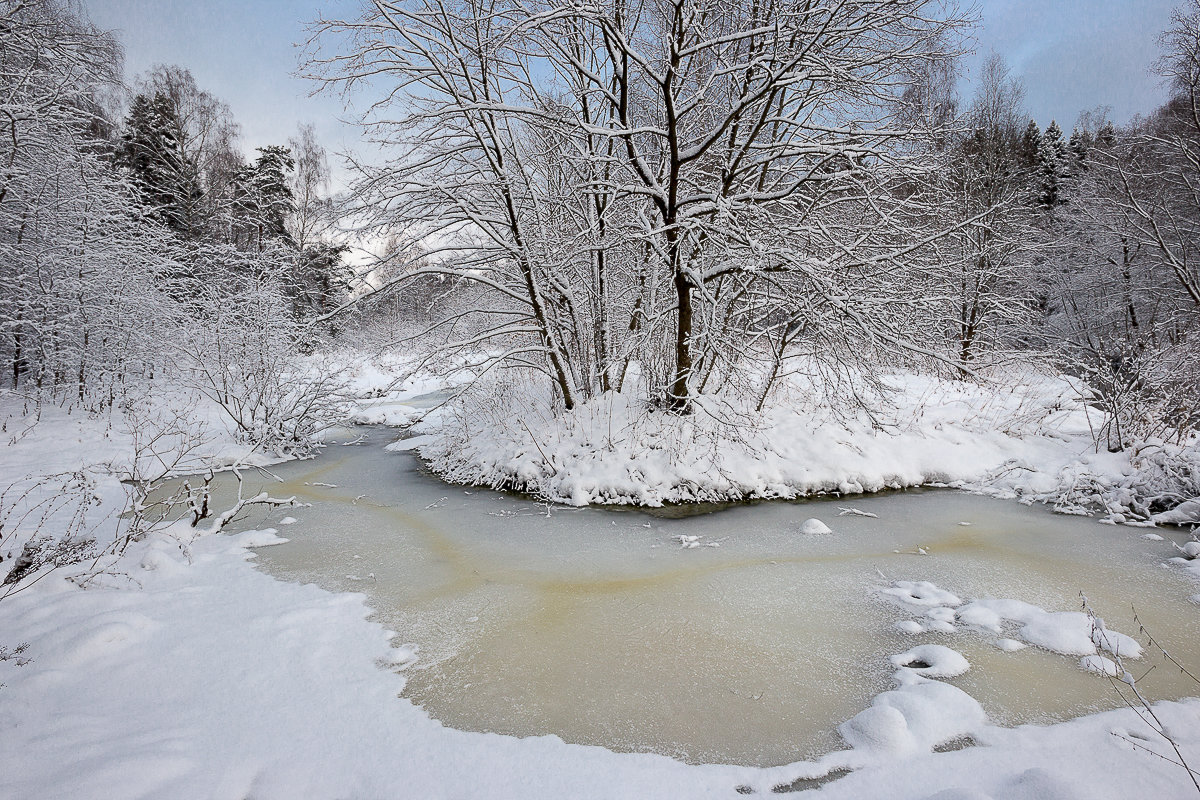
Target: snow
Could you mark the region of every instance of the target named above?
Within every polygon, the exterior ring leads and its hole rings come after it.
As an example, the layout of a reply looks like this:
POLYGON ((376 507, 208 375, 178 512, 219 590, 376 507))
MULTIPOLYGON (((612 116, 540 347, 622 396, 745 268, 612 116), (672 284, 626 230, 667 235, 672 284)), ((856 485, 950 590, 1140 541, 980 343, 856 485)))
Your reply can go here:
POLYGON ((1200 525, 1200 498, 1185 501, 1174 508, 1154 515, 1152 520, 1158 524, 1187 525, 1200 525))
MULTIPOLYGON (((1027 502, 1046 502, 1065 514, 1102 513, 1105 521, 1130 525, 1182 524, 1200 508, 1200 487, 1184 478, 1200 473, 1200 436, 1176 444, 1152 439, 1115 454, 1097 448, 1092 437, 1100 421, 1081 399, 1087 390, 1074 379, 1028 367, 992 368, 985 383, 971 383, 910 373, 881 376, 891 391, 874 399, 873 414, 832 412, 818 386, 798 374, 787 378, 760 413, 752 402, 728 393, 699 398, 696 413, 684 418, 660 412, 644 401, 645 387, 631 378, 623 391, 590 398, 565 415, 551 412, 547 396, 527 386, 517 387, 491 375, 480 378, 465 360, 443 366, 437 375, 417 371, 404 357, 344 354, 339 361, 349 373, 348 418, 408 428, 410 436, 392 447, 418 451, 432 469, 450 482, 524 491, 564 505, 635 504, 655 506, 679 502, 790 498, 821 494, 845 495, 922 485, 947 486, 1027 502), (1183 496, 1181 511, 1150 514, 1146 497, 1183 496), (472 391, 452 399, 453 390, 472 381, 472 391)), ((858 514, 854 508, 839 508, 839 516, 858 514)))
POLYGON ((1098 646, 1110 652, 1116 652, 1125 658, 1140 658, 1142 647, 1130 637, 1112 630, 1093 631, 1093 621, 1084 612, 1049 612, 1023 601, 1008 599, 984 598, 972 602, 958 609, 957 616, 962 623, 997 633, 1001 632, 1005 621, 1020 624, 1016 635, 1026 643, 1065 655, 1085 656, 1095 654, 1098 646))
POLYGON ((966 658, 956 651, 942 645, 930 644, 915 647, 901 654, 893 655, 890 660, 893 666, 906 668, 919 675, 932 678, 949 678, 963 674, 969 670, 969 664, 966 658))
MULTIPOLYGON (((1047 800, 1185 796, 1192 786, 1183 772, 1127 744, 1112 733, 1144 736, 1147 730, 1133 710, 1123 709, 1047 726, 996 727, 967 692, 902 665, 895 684, 838 728, 849 748, 781 767, 690 766, 657 754, 624 754, 565 743, 552 735, 524 739, 448 729, 399 695, 418 653, 372 619, 364 598, 276 580, 252 568, 253 549, 284 542, 275 530, 200 535, 186 526, 158 531, 128 547, 122 555, 62 568, 0 602, 0 648, 29 644, 21 659, 0 660, 0 797, 95 798, 366 798, 370 797, 609 798, 734 798, 744 789, 764 795, 793 781, 853 770, 820 789, 825 798, 884 797, 900 800, 1039 797, 1047 800), (946 753, 933 749, 955 741, 980 744, 946 753)), ((112 536, 126 497, 117 476, 130 467, 130 437, 121 424, 47 407, 36 426, 10 407, 5 408, 9 437, 0 443, 0 485, 36 488, 32 475, 84 469, 94 484, 87 520, 98 536, 112 536)), ((897 581, 882 594, 926 622, 1001 630, 1011 624, 1024 641, 1103 660, 1102 651, 1133 657, 1127 638, 1106 630, 1099 647, 1077 617, 1014 601, 984 599, 968 602, 928 581, 897 581)), ((274 456, 245 452, 208 410, 199 411, 209 431, 195 463, 219 465, 274 456)), ((1154 710, 1190 754, 1200 747, 1200 700, 1157 703, 1154 710)), ((954 650, 923 644, 897 657, 954 672, 954 650)), ((855 481, 841 464, 824 474, 838 485, 855 481)), ((933 449, 964 432, 944 425, 933 449)), ((917 634, 923 623, 906 619, 896 629, 917 634)), ((1145 746, 1165 756, 1163 743, 1147 740, 1145 746)), ((1021 643, 1001 638, 995 645, 1007 650, 1021 643)))
POLYGON ((878 518, 877 514, 856 508, 850 508, 840 507, 838 516, 856 516, 868 518, 878 518))
POLYGON ((882 753, 892 756, 909 756, 919 752, 928 752, 938 745, 979 732, 986 723, 986 715, 979 703, 957 687, 922 677, 917 670, 903 669, 896 674, 897 689, 883 693, 874 698, 871 706, 840 726, 839 733, 852 748, 872 754, 882 753))
POLYGON ((925 581, 897 581, 890 587, 880 590, 884 596, 895 600, 905 605, 921 607, 958 606, 962 604, 962 600, 952 593, 941 589, 931 582, 925 581))
POLYGON ((1139 498, 1154 486, 1156 495, 1186 491, 1185 486, 1160 487, 1171 479, 1164 463, 1192 459, 1200 466, 1200 441, 1176 447, 1159 442, 1139 449, 1137 454, 1097 452, 1091 436, 1098 421, 1080 400, 1081 387, 1065 377, 1016 369, 993 376, 994 384, 976 384, 912 374, 883 376, 895 392, 879 399, 885 411, 873 416, 834 413, 811 397, 821 394, 796 377, 759 413, 732 395, 699 399, 697 413, 683 418, 654 410, 634 386, 583 402, 568 414, 552 414, 544 396, 504 384, 480 387, 414 426, 421 438, 399 446, 418 450, 433 470, 452 482, 522 490, 562 504, 637 504, 654 506, 677 502, 793 498, 816 494, 852 494, 921 485, 951 486, 1007 498, 1047 502, 1066 514, 1096 509, 1132 524, 1146 520, 1139 498))
POLYGON ((1200 556, 1200 541, 1192 541, 1184 542, 1183 546, 1175 545, 1184 558, 1189 559, 1195 559, 1200 556))
POLYGON ((930 621, 926 624, 929 630, 944 633, 954 633, 957 629, 954 623, 957 617, 956 612, 953 608, 939 606, 926 610, 925 615, 930 621))
POLYGON ((278 536, 276 530, 272 528, 248 531, 227 537, 237 545, 249 549, 284 544, 290 540, 278 536))
POLYGON ((1121 671, 1116 663, 1105 657, 1097 655, 1090 655, 1082 658, 1079 663, 1081 668, 1088 671, 1112 677, 1116 677, 1120 675, 1121 671))
MULTIPOLYGON (((974 630, 998 634, 1005 631, 1006 625, 1017 626, 1015 633, 1021 639, 1001 638, 994 643, 1001 651, 1012 652, 1030 645, 1064 655, 1085 657, 1084 669, 1102 662, 1088 659, 1102 651, 1130 659, 1140 659, 1144 650, 1135 639, 1106 627, 1103 621, 1082 612, 1048 611, 1026 602, 1014 599, 982 598, 964 604, 959 597, 927 581, 896 581, 890 586, 878 588, 879 594, 912 613, 924 613, 925 625, 909 619, 894 624, 897 630, 913 634, 929 631, 952 633, 958 632, 957 622, 974 630)), ((931 644, 933 650, 925 651, 918 647, 892 659, 895 666, 903 666, 898 660, 927 662, 936 672, 941 668, 927 657, 947 656, 931 644)))
POLYGON ((832 529, 824 522, 815 518, 810 518, 801 523, 799 530, 802 534, 821 535, 833 533, 832 529))
POLYGON ((1013 652, 1025 649, 1028 645, 1022 642, 1013 639, 1003 638, 995 641, 994 643, 996 647, 1005 652, 1013 652))
POLYGON ((404 452, 418 449, 434 441, 435 437, 427 435, 418 435, 399 440, 386 446, 386 450, 390 452, 404 452))

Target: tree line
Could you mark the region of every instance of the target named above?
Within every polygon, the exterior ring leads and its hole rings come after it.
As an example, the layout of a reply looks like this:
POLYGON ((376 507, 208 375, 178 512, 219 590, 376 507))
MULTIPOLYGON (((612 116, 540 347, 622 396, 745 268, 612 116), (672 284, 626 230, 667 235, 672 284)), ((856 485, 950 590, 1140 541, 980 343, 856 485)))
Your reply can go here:
MULTIPOLYGON (((241 153, 238 126, 226 104, 199 87, 188 69, 159 65, 126 86, 119 42, 87 21, 77 4, 48 0, 5 0, 0 3, 0 333, 0 357, 6 365, 6 383, 35 402, 51 398, 95 409, 111 405, 142 379, 164 371, 181 374, 227 404, 233 394, 254 393, 251 373, 283 369, 284 357, 309 338, 302 326, 340 302, 347 289, 346 246, 335 242, 328 159, 311 126, 303 126, 286 144, 261 147, 251 162, 241 153)), ((262 409, 248 410, 236 420, 248 435, 290 436, 262 409)))
POLYGON ((249 403, 234 415, 249 434, 291 427, 263 409, 277 403, 289 357, 353 308, 432 360, 468 353, 482 372, 544 387, 551 407, 566 413, 608 392, 637 389, 650 407, 684 415, 713 407, 711 397, 763 410, 791 374, 803 373, 836 404, 855 406, 887 369, 923 369, 975 381, 1004 361, 1037 359, 1081 378, 1107 418, 1097 437, 1116 449, 1150 436, 1185 436, 1197 426, 1200 204, 1200 0, 1186 0, 1163 36, 1158 70, 1171 89, 1166 105, 1120 126, 1102 108, 1082 115, 1070 131, 1030 121, 1018 83, 998 57, 987 61, 965 101, 957 90, 966 17, 933 0, 857 0, 832 4, 795 0, 608 0, 583 5, 552 0, 371 0, 356 18, 317 20, 305 69, 316 82, 363 99, 363 138, 379 155, 358 160, 347 206, 333 208, 327 160, 310 127, 246 160, 231 112, 180 67, 158 66, 126 87, 119 44, 60 0, 1 0, 0 10, 0 352, 12 387, 94 407, 112 403, 131 379, 178 367, 226 404, 249 403), (350 271, 334 234, 335 222, 387 247, 370 275, 350 271))
POLYGON ((362 89, 373 100, 362 127, 386 155, 358 170, 357 213, 362 228, 393 243, 382 266, 383 286, 419 294, 438 284, 414 338, 434 357, 481 350, 494 370, 541 377, 562 412, 636 379, 650 404, 687 415, 707 396, 750 396, 760 410, 788 373, 806 372, 844 403, 884 368, 920 368, 974 380, 999 361, 1034 358, 1085 379, 1094 402, 1113 414, 1101 436, 1114 448, 1168 430, 1181 437, 1197 425, 1197 227, 1200 223, 1200 5, 1190 0, 1174 15, 1157 69, 1170 82, 1171 100, 1152 114, 1118 127, 1103 108, 1082 115, 1069 136, 1056 121, 1043 128, 1024 109, 1022 88, 998 57, 987 61, 966 101, 957 92, 965 19, 948 4, 914 0, 825 4, 793 0, 614 0, 580 5, 550 0, 373 0, 356 18, 319 20, 310 73, 333 88, 362 89))

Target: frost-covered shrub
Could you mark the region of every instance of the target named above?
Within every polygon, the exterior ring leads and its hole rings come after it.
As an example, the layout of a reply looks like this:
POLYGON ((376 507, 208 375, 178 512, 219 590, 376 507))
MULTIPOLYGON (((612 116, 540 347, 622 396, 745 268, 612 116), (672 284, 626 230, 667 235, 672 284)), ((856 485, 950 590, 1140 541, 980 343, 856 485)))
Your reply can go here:
POLYGON ((5 575, 0 582, 0 601, 30 584, 47 571, 79 562, 95 553, 95 540, 91 532, 89 513, 98 502, 93 481, 85 472, 77 472, 31 477, 11 485, 0 494, 0 563, 0 571, 5 575))
POLYGON ((234 424, 236 434, 245 442, 284 453, 306 452, 316 431, 336 416, 340 379, 335 371, 325 369, 319 356, 299 357, 301 345, 307 341, 307 330, 289 314, 281 284, 268 274, 250 276, 242 286, 233 291, 195 286, 197 314, 184 324, 178 347, 181 382, 217 404, 234 424))

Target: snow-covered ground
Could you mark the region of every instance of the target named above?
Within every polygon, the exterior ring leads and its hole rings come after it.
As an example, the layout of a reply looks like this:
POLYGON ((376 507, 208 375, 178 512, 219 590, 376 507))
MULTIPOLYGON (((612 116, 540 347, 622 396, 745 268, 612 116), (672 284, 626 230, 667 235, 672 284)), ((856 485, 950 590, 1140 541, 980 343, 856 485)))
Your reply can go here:
MULTIPOLYGON (((363 598, 273 580, 246 563, 254 548, 279 541, 264 531, 181 542, 165 534, 139 544, 87 590, 73 585, 62 571, 0 605, 4 637, 30 644, 23 667, 13 659, 2 663, 0 796, 54 798, 345 798, 730 797, 751 788, 759 792, 838 769, 858 768, 825 788, 821 796, 921 798, 1109 798, 1186 796, 1190 786, 1182 770, 1129 746, 1114 731, 1169 756, 1132 711, 1112 712, 1052 726, 1008 730, 988 725, 977 703, 954 687, 900 667, 896 688, 841 728, 853 750, 832 754, 818 762, 766 769, 726 766, 687 766, 660 756, 617 754, 599 748, 568 745, 551 736, 526 739, 453 731, 435 722, 399 695, 405 678, 394 668, 408 657, 368 615, 363 598), (933 746, 969 736, 978 744, 956 752, 932 753, 933 746)), ((1200 701, 1156 705, 1186 753, 1200 755, 1200 701)), ((923 659, 936 667, 942 661, 921 650, 897 660, 923 659)))
MULTIPOLYGON (((895 686, 839 728, 849 748, 806 763, 764 769, 723 765, 689 766, 664 757, 567 744, 552 736, 523 739, 447 729, 400 696, 410 652, 370 617, 363 597, 277 581, 253 568, 253 549, 281 542, 277 530, 205 535, 178 524, 158 530, 123 551, 55 570, 0 602, 0 797, 77 798, 618 798, 729 797, 812 786, 804 780, 853 770, 821 788, 821 797, 947 799, 1185 797, 1197 791, 1170 748, 1132 709, 1109 712, 1050 726, 996 727, 969 695, 943 680, 970 666, 948 645, 879 654, 896 668, 895 686)), ((545 493, 579 502, 635 497, 647 502, 726 495, 787 496, 803 491, 869 489, 939 480, 1025 497, 1048 495, 1069 475, 1102 474, 1115 486, 1129 461, 1082 446, 1080 409, 1063 406, 1062 394, 1013 391, 1012 400, 981 408, 971 386, 913 384, 904 395, 934 400, 902 406, 892 431, 875 437, 867 428, 776 411, 768 427, 743 436, 744 449, 718 454, 698 431, 704 423, 626 417, 604 441, 587 410, 565 424, 525 422, 544 447, 516 450, 510 426, 475 443, 465 462, 488 467, 492 475, 529 475, 545 493), (672 459, 663 437, 686 437, 687 447, 672 459), (753 444, 767 445, 763 458, 752 458, 753 444)), ((35 427, 9 403, 0 458, 0 485, 34 486, 29 475, 86 470, 91 482, 85 515, 101 542, 115 537, 126 494, 117 477, 129 468, 133 434, 121 417, 92 418, 49 408, 35 427)), ((937 586, 897 583, 889 594, 908 622, 923 629, 952 620, 982 630, 1019 626, 1010 646, 1033 645, 1094 659, 1105 670, 1113 648, 1097 642, 1087 621, 1010 600, 965 602, 937 586)), ((383 408, 389 420, 412 419, 409 401, 445 386, 433 380, 391 386, 390 371, 364 367, 357 373, 362 420, 383 408)), ((1185 757, 1200 764, 1200 699, 1154 706, 1185 757)), ((219 465, 245 458, 210 409, 192 408, 188 418, 211 420, 194 458, 219 465)), ((422 445, 435 463, 446 464, 446 441, 431 427, 422 445)), ((17 539, 5 538, 4 567, 18 554, 17 539)), ((1115 647, 1122 656, 1133 656, 1127 641, 1115 647)))
POLYGON ((656 506, 666 503, 796 497, 821 493, 850 494, 929 484, 950 486, 1028 502, 1046 502, 1067 513, 1103 513, 1113 522, 1143 522, 1159 511, 1158 522, 1180 524, 1200 522, 1200 497, 1169 512, 1147 504, 1153 498, 1180 503, 1200 492, 1200 440, 1179 444, 1147 441, 1131 452, 1112 453, 1096 448, 1093 436, 1103 419, 1080 400, 1081 386, 1068 378, 1027 369, 996 374, 988 385, 910 374, 884 376, 893 393, 878 399, 877 410, 833 414, 818 398, 824 396, 813 386, 794 378, 761 413, 723 395, 701 398, 692 417, 680 417, 654 410, 634 392, 610 392, 565 415, 551 414, 536 393, 504 387, 456 403, 413 428, 421 436, 402 446, 416 448, 436 472, 453 482, 523 490, 565 504, 619 503, 656 506))

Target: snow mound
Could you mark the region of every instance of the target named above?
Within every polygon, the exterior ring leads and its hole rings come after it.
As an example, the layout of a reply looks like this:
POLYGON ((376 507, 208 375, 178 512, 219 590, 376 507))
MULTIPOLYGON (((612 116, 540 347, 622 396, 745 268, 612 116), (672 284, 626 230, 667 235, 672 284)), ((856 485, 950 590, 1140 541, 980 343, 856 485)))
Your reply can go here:
POLYGON ((521 491, 570 505, 619 504, 658 506, 668 503, 793 498, 824 494, 856 494, 921 485, 953 485, 1000 496, 1056 501, 1073 487, 1097 485, 1102 490, 1067 502, 1096 504, 1106 489, 1123 478, 1129 455, 1078 455, 1091 441, 1091 428, 1080 385, 1063 376, 1042 374, 1030 367, 996 371, 992 378, 1006 390, 998 395, 993 387, 904 372, 880 377, 893 392, 878 400, 872 414, 834 413, 824 392, 799 370, 780 385, 766 406, 731 389, 696 397, 697 414, 679 417, 645 402, 645 384, 630 379, 625 389, 585 399, 563 414, 545 387, 515 383, 491 375, 414 425, 413 431, 430 437, 412 445, 435 473, 452 482, 521 491))
POLYGON ((961 605, 963 601, 955 595, 941 589, 931 582, 925 581, 912 582, 908 581, 897 581, 890 587, 881 590, 881 594, 909 606, 925 607, 944 606, 954 607, 961 605))
POLYGON ((391 443, 384 447, 385 452, 405 452, 417 450, 435 440, 435 437, 427 434, 407 437, 391 443))
POLYGON ((943 606, 937 606, 927 610, 926 615, 931 621, 927 624, 928 629, 932 631, 944 633, 954 633, 957 629, 954 624, 956 617, 956 613, 954 609, 943 606))
POLYGON ((420 417, 422 410, 402 403, 386 403, 367 408, 357 409, 348 416, 349 421, 355 424, 370 425, 381 425, 389 427, 405 427, 410 425, 420 417))
POLYGON ((1016 635, 1026 643, 1068 656, 1086 656, 1095 654, 1098 648, 1129 658, 1141 658, 1142 647, 1129 636, 1101 627, 1094 630, 1092 618, 1081 612, 1048 612, 1034 605, 1019 600, 986 598, 974 601, 958 609, 957 618, 965 624, 997 633, 1001 632, 1005 621, 1021 625, 1016 635))
POLYGON ((1167 511, 1161 512, 1153 515, 1152 520, 1158 524, 1185 525, 1200 524, 1200 497, 1186 501, 1167 511))
POLYGON ((1015 652, 1027 648, 1028 645, 1020 641, 1008 638, 998 639, 994 644, 997 648, 1005 652, 1015 652))
POLYGON ((289 541, 289 539, 278 536, 276 529, 272 528, 247 531, 229 537, 235 548, 243 548, 248 549, 283 544, 289 541))
POLYGON ((820 519, 814 518, 810 518, 801 523, 799 530, 802 534, 821 535, 833 533, 832 529, 820 519))
POLYGON ((1200 557, 1200 541, 1190 541, 1181 546, 1175 545, 1184 558, 1191 560, 1200 557))
POLYGON ((936 678, 944 678, 955 677, 968 671, 970 666, 966 658, 956 651, 942 645, 930 644, 915 647, 904 653, 891 656, 890 660, 893 666, 905 668, 925 677, 936 678))
POLYGON ((868 518, 878 518, 877 514, 856 508, 850 508, 840 507, 838 516, 856 516, 868 518))
POLYGON ((1090 655, 1084 657, 1080 660, 1079 665, 1084 670, 1095 673, 1112 677, 1118 677, 1122 672, 1114 661, 1099 655, 1090 655))
POLYGON ((920 676, 909 670, 901 670, 896 677, 898 688, 875 696, 871 706, 838 727, 838 732, 852 748, 873 754, 896 756, 928 752, 940 744, 969 735, 981 729, 987 722, 986 714, 976 700, 956 687, 920 676))

